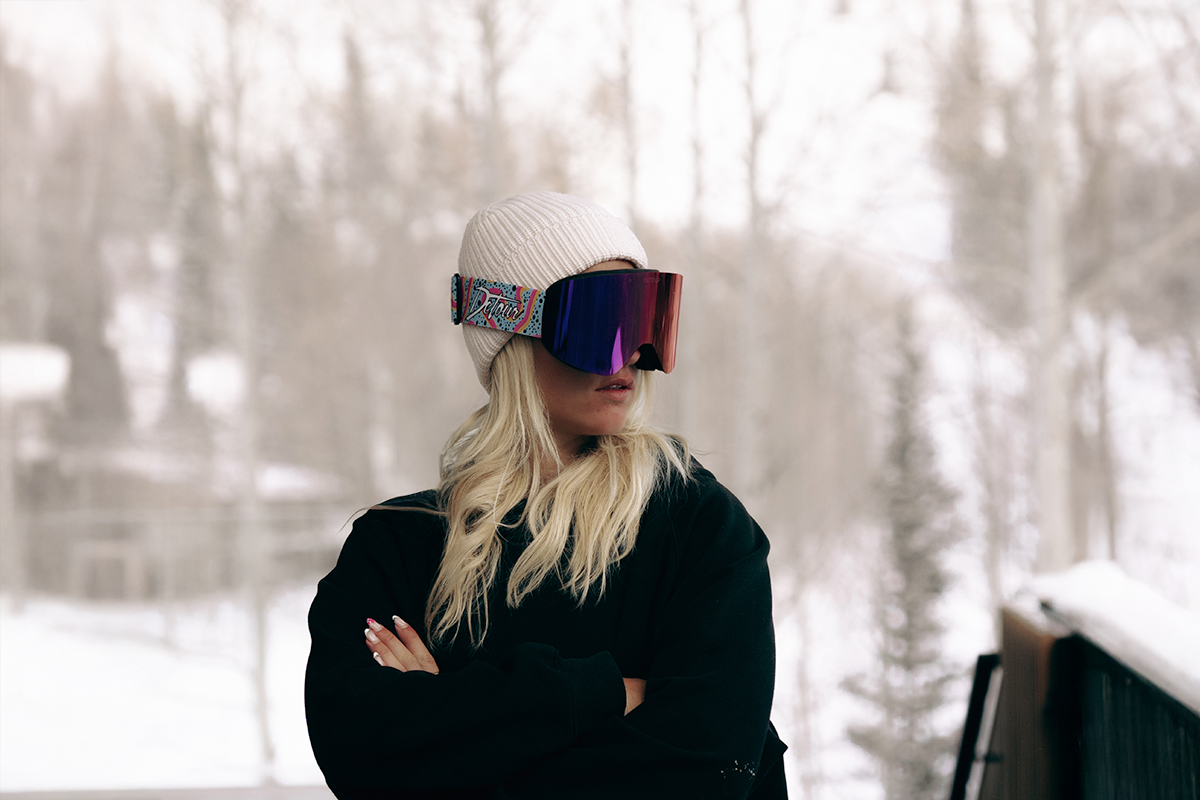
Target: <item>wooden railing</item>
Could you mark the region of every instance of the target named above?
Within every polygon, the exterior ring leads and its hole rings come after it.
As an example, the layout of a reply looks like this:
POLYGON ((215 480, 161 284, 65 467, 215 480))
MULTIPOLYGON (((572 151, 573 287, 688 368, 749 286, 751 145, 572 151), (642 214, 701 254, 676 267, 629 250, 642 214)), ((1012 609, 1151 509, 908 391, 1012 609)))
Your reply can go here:
POLYGON ((1004 609, 1002 653, 980 658, 950 800, 1200 800, 1200 715, 1095 644, 1035 610, 1004 609))

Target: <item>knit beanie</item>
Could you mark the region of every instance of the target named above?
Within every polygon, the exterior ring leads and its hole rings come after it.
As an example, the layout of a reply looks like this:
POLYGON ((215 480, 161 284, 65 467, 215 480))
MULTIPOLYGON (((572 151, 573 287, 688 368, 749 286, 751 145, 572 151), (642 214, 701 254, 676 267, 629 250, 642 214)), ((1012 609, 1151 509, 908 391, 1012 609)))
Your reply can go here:
MULTIPOLYGON (((514 284, 530 288, 545 289, 558 280, 580 273, 597 264, 612 260, 624 260, 639 268, 647 268, 646 252, 630 229, 618 218, 589 201, 573 196, 550 192, 534 192, 516 195, 484 207, 467 224, 459 254, 458 271, 460 275, 514 284)), ((514 334, 471 325, 462 325, 463 335, 481 384, 490 391, 492 362, 496 355, 514 334)))

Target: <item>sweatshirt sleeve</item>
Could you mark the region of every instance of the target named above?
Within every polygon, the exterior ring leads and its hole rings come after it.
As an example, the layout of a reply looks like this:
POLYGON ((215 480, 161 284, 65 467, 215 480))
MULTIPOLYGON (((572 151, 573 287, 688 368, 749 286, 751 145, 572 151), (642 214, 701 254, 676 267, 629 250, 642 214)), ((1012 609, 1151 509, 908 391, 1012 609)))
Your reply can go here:
POLYGON ((490 787, 576 740, 582 732, 624 711, 625 693, 620 671, 608 652, 577 659, 563 658, 548 645, 531 643, 518 646, 494 664, 480 658, 438 675, 379 668, 361 637, 368 615, 387 622, 396 613, 416 627, 427 642, 423 625, 424 601, 431 579, 430 560, 440 556, 440 546, 419 546, 422 531, 414 532, 409 544, 395 519, 415 512, 371 511, 356 523, 332 572, 321 581, 308 618, 312 640, 305 685, 306 713, 313 752, 330 786, 341 799, 381 796, 472 797, 472 787, 490 787))
POLYGON ((661 607, 652 609, 653 656, 648 670, 646 699, 632 714, 612 716, 582 733, 577 741, 504 783, 497 796, 517 800, 564 797, 582 798, 745 798, 757 790, 765 774, 771 787, 754 796, 785 796, 780 760, 784 747, 768 723, 774 682, 774 645, 766 537, 734 496, 712 480, 697 501, 670 508, 668 524, 678 557, 673 575, 666 576, 673 585, 661 607))

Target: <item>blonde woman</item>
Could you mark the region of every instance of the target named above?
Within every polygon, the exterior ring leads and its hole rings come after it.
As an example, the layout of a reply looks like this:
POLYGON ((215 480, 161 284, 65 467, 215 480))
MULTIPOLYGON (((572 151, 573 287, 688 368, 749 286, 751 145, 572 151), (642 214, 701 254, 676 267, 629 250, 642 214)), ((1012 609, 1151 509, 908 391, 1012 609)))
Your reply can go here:
POLYGON ((647 269, 644 249, 623 222, 585 200, 552 192, 515 196, 482 209, 467 225, 452 286, 452 311, 490 400, 452 434, 443 455, 438 489, 388 501, 357 520, 334 569, 321 583, 309 616, 312 646, 305 685, 310 742, 329 785, 339 798, 786 798, 781 744, 768 720, 775 672, 767 539, 734 496, 691 458, 681 440, 662 434, 648 423, 650 370, 673 369, 681 278, 647 269))

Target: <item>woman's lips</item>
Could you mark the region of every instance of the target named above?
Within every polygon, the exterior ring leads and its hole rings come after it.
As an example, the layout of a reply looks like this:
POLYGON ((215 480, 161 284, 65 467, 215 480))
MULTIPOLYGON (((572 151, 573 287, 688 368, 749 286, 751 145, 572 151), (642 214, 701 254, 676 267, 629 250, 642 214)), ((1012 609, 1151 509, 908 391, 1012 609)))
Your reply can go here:
POLYGON ((616 373, 604 379, 604 383, 598 387, 596 391, 616 396, 623 395, 631 391, 634 387, 637 376, 633 369, 627 365, 616 373))

